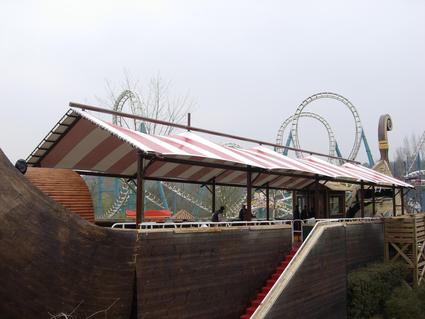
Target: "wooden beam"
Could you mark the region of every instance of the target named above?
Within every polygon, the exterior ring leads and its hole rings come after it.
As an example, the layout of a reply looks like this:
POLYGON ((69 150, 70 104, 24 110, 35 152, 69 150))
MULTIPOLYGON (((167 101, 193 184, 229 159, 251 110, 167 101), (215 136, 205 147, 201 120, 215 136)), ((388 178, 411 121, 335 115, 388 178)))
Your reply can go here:
POLYGON ((267 183, 266 188, 266 214, 267 220, 270 220, 270 200, 269 202, 270 197, 269 190, 269 186, 267 183))
POLYGON ((143 222, 144 218, 144 204, 145 200, 144 181, 143 174, 144 176, 144 160, 143 153, 138 151, 137 156, 137 178, 136 201, 136 225, 138 225, 143 222))
POLYGON ((396 193, 395 195, 396 189, 394 185, 392 187, 393 195, 392 199, 393 205, 393 216, 396 216, 396 193))
POLYGON ((361 183, 360 194, 360 203, 361 217, 364 218, 364 185, 365 184, 361 183))
POLYGON ((251 221, 252 211, 252 174, 251 170, 248 170, 247 173, 247 214, 245 220, 250 221, 251 221))
POLYGON ((405 208, 404 203, 404 189, 402 188, 400 189, 401 203, 401 214, 404 215, 405 208))
MULTIPOLYGON (((320 216, 319 203, 319 180, 316 176, 315 182, 314 193, 314 205, 313 210, 314 216, 310 216, 308 212, 308 214, 310 218, 314 217, 315 218, 322 218, 322 216, 320 216)), ((310 210, 311 212, 311 209, 310 210)))
POLYGON ((376 201, 375 190, 375 186, 372 186, 372 206, 373 216, 372 216, 373 218, 376 214, 376 201))
POLYGON ((216 209, 216 188, 215 177, 212 181, 212 191, 211 189, 212 197, 212 213, 215 213, 216 209))

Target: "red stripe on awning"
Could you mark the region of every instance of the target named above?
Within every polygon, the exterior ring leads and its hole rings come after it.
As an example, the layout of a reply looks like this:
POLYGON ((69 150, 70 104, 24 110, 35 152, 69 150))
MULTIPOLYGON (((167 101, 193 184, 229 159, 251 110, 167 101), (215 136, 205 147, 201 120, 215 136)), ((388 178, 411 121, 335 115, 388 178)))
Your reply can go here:
MULTIPOLYGON (((186 145, 179 143, 176 142, 176 141, 166 138, 167 137, 158 136, 157 138, 179 149, 192 155, 198 156, 205 157, 205 155, 198 151, 186 145)), ((175 138, 175 136, 172 137, 175 138)))
POLYGON ((55 167, 67 154, 71 152, 74 147, 83 139, 94 130, 97 128, 94 124, 83 118, 80 118, 70 131, 61 138, 60 143, 56 143, 48 154, 44 158, 41 162, 40 166, 45 167, 55 167))
POLYGON ((214 168, 206 167, 203 168, 194 174, 189 177, 190 180, 199 181, 204 181, 204 179, 202 177, 206 176, 214 170, 215 170, 214 168))
POLYGON ((147 147, 155 152, 162 154, 164 154, 173 153, 173 152, 166 148, 156 143, 155 143, 148 138, 144 137, 142 133, 140 133, 121 127, 114 125, 110 123, 106 123, 112 126, 124 134, 134 139, 147 147))
POLYGON ((240 160, 217 149, 211 147, 207 145, 194 140, 189 138, 185 136, 181 136, 177 135, 178 136, 173 136, 174 138, 179 139, 196 146, 201 148, 207 151, 224 160, 226 160, 236 162, 240 162, 240 160))
POLYGON ((94 146, 93 150, 77 163, 74 167, 74 169, 90 169, 92 168, 105 157, 108 155, 119 146, 125 142, 119 140, 117 137, 111 135, 95 147, 94 146))
POLYGON ((113 173, 117 174, 121 173, 127 169, 130 166, 137 161, 137 154, 135 150, 133 149, 122 157, 122 158, 113 164, 107 171, 113 173))

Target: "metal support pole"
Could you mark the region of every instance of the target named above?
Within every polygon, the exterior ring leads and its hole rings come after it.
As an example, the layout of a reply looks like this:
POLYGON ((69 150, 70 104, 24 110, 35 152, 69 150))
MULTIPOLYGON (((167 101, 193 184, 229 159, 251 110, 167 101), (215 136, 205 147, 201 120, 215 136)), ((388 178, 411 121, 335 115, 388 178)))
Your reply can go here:
POLYGON ((314 195, 314 205, 313 210, 314 216, 310 216, 309 214, 309 218, 322 218, 319 207, 319 180, 317 176, 315 180, 314 195))
POLYGON ((376 214, 376 203, 375 190, 375 186, 372 186, 372 206, 373 216, 372 216, 373 218, 376 214))
POLYGON ((143 174, 144 176, 144 160, 143 153, 138 151, 137 156, 137 178, 136 201, 136 225, 138 225, 143 222, 144 218, 144 204, 145 200, 144 181, 143 174))
POLYGON ((394 185, 392 186, 393 196, 393 216, 396 216, 396 195, 395 193, 396 189, 394 185))
POLYGON ((360 203, 361 217, 364 218, 364 185, 365 184, 361 183, 360 194, 360 203))
POLYGON ((213 178, 212 183, 212 191, 211 189, 212 197, 212 212, 213 214, 216 210, 216 187, 215 178, 213 178))
POLYGON ((270 220, 270 205, 269 198, 270 200, 269 194, 270 196, 269 191, 269 185, 267 182, 266 189, 266 214, 267 220, 270 220))
POLYGON ((248 170, 247 173, 247 215, 245 220, 250 221, 251 221, 252 211, 252 174, 251 170, 248 170))
POLYGON ((401 203, 401 214, 404 215, 405 208, 404 203, 404 189, 402 188, 400 189, 401 203))
POLYGON ((330 218, 330 214, 328 202, 329 202, 329 194, 328 189, 325 189, 324 192, 324 208, 325 218, 330 218))

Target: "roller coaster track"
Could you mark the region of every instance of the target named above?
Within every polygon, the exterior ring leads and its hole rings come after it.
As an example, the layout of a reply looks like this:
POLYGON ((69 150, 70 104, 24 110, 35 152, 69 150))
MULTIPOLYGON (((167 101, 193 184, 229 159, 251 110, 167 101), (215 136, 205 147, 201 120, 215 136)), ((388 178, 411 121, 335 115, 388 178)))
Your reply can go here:
POLYGON ((410 172, 412 169, 417 157, 419 154, 422 148, 425 143, 425 132, 424 132, 421 137, 417 146, 414 154, 412 158, 412 161, 408 168, 407 172, 410 172))
POLYGON ((425 176, 425 170, 419 170, 410 173, 405 176, 405 179, 416 186, 425 186, 425 179, 422 178, 425 176))
MULTIPOLYGON (((146 190, 145 191, 145 197, 150 201, 159 207, 163 209, 165 209, 167 208, 163 205, 161 200, 152 193, 146 190)), ((136 190, 137 186, 134 180, 129 180, 131 181, 127 181, 128 188, 129 186, 133 192, 136 193, 136 190)))
MULTIPOLYGON (((291 122, 291 130, 288 136, 286 146, 290 146, 291 140, 295 148, 300 148, 300 145, 298 133, 298 126, 299 118, 303 117, 307 117, 315 119, 322 123, 325 127, 328 133, 329 147, 329 154, 333 156, 337 155, 337 156, 342 157, 333 132, 328 122, 318 114, 310 112, 304 112, 304 109, 311 103, 319 99, 334 99, 344 104, 350 111, 352 113, 355 125, 355 137, 353 146, 348 159, 354 160, 357 156, 359 151, 361 142, 363 141, 367 155, 370 167, 374 166, 374 161, 361 123, 359 115, 354 105, 347 99, 341 95, 329 92, 322 92, 313 95, 304 100, 298 107, 294 115, 284 121, 278 131, 276 143, 283 146, 283 137, 285 129, 291 122)), ((296 157, 301 157, 303 156, 301 152, 296 152, 296 157)), ((287 148, 282 152, 287 155, 287 148)))
MULTIPOLYGON (((312 118, 318 120, 325 128, 327 130, 329 143, 329 153, 331 156, 335 156, 336 148, 336 143, 335 136, 329 123, 321 116, 315 113, 309 112, 303 112, 298 116, 301 117, 312 118)), ((295 118, 295 114, 286 119, 281 125, 278 131, 276 140, 276 144, 283 145, 283 139, 284 133, 287 127, 292 123, 295 118)), ((289 134, 286 146, 289 146, 290 142, 293 141, 292 130, 289 134)), ((286 155, 288 150, 289 149, 277 148, 276 151, 281 152, 286 155)))
MULTIPOLYGON (((130 194, 130 188, 128 183, 126 179, 120 179, 119 194, 115 197, 113 202, 111 206, 106 210, 104 214, 107 218, 111 218, 119 212, 122 207, 126 204, 129 198, 130 194)), ((140 105, 140 99, 136 94, 129 90, 124 90, 116 99, 113 106, 113 111, 122 111, 125 105, 129 103, 132 113, 136 112, 136 108, 140 105)), ((137 127, 137 123, 135 122, 130 126, 125 119, 121 117, 113 115, 112 120, 113 124, 121 126, 125 126, 128 128, 133 128, 133 129, 137 127)), ((160 207, 164 207, 152 196, 147 195, 148 199, 153 202, 160 207)))
MULTIPOLYGON (((291 131, 294 141, 294 148, 300 148, 298 133, 298 121, 304 109, 311 103, 316 100, 323 99, 333 99, 341 102, 349 109, 353 116, 355 124, 355 138, 353 147, 349 154, 348 159, 354 160, 356 157, 360 148, 361 139, 362 135, 362 127, 361 123, 360 118, 356 109, 352 103, 347 99, 341 95, 335 93, 327 92, 322 92, 313 95, 304 100, 298 107, 294 115, 292 123, 291 131)), ((296 152, 298 157, 302 157, 302 152, 296 152)))
MULTIPOLYGON (((203 210, 209 212, 211 211, 211 207, 205 205, 198 199, 197 199, 190 194, 182 190, 178 187, 170 183, 164 182, 157 182, 161 199, 160 199, 152 193, 148 191, 145 191, 145 195, 148 200, 163 209, 168 209, 168 206, 166 198, 162 188, 163 186, 180 197, 203 210)), ((120 179, 119 195, 114 200, 113 204, 105 212, 106 217, 110 218, 117 214, 126 203, 128 200, 130 195, 130 191, 135 191, 136 185, 129 186, 129 182, 125 179, 120 179)), ((140 99, 136 94, 129 90, 124 90, 117 98, 113 106, 114 111, 122 111, 125 105, 129 105, 131 112, 135 114, 141 111, 141 104, 140 99)), ((139 127, 143 127, 143 123, 134 122, 129 124, 124 118, 114 115, 112 120, 114 124, 126 127, 132 129, 138 129, 139 127)), ((241 147, 235 144, 234 147, 241 147)))
POLYGON ((170 183, 166 182, 161 182, 161 184, 171 191, 177 194, 177 195, 202 209, 208 212, 211 212, 211 207, 206 206, 200 201, 194 197, 190 194, 181 190, 181 189, 174 185, 170 183))

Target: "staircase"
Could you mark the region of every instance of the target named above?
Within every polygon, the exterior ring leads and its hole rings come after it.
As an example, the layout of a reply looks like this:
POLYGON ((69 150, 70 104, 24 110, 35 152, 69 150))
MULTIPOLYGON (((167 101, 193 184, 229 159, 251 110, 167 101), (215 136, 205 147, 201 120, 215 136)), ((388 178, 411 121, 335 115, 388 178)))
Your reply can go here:
POLYGON ((240 316, 240 319, 249 319, 261 303, 270 290, 273 286, 294 256, 299 248, 299 245, 295 244, 294 245, 289 253, 285 258, 278 266, 275 271, 271 276, 266 282, 261 291, 257 294, 256 298, 252 300, 250 306, 246 310, 244 315, 240 316))

